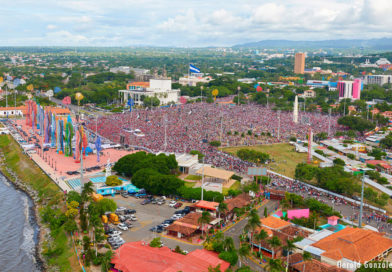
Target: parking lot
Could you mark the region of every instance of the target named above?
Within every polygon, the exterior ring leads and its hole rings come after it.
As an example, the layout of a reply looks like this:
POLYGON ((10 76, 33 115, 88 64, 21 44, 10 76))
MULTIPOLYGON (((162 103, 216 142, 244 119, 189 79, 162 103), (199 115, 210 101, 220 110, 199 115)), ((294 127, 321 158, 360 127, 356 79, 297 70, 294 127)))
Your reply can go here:
MULTIPOLYGON (((165 220, 170 218, 176 210, 168 205, 170 199, 167 200, 165 204, 161 205, 153 204, 141 205, 140 203, 145 199, 140 199, 130 196, 125 198, 117 194, 114 198, 110 197, 116 202, 118 207, 124 207, 128 209, 133 209, 137 211, 135 214, 138 220, 133 222, 133 226, 131 229, 120 232, 124 233, 120 236, 127 242, 138 241, 142 240, 148 242, 154 238, 160 236, 158 233, 152 232, 149 229, 160 224, 165 220)), ((173 239, 168 239, 164 237, 160 237, 165 246, 174 249, 178 244, 183 249, 191 251, 197 248, 202 248, 202 246, 196 246, 173 239)), ((191 205, 188 203, 183 203, 186 205, 191 205)), ((180 208, 183 209, 184 205, 180 208)))

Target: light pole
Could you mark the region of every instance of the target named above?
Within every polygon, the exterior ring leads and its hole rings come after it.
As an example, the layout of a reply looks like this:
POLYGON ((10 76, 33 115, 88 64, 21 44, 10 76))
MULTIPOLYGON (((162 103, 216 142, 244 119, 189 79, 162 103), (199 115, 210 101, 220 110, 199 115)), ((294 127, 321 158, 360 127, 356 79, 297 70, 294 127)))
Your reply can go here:
POLYGON ((241 88, 239 85, 237 88, 237 105, 239 105, 239 91, 240 93, 241 88))
POLYGON ((281 111, 279 109, 278 112, 278 135, 277 136, 279 137, 277 137, 279 141, 280 137, 280 115, 281 111))
POLYGON ((204 161, 204 156, 202 162, 203 164, 202 177, 201 192, 201 200, 203 200, 203 193, 204 195, 203 190, 204 176, 204 166, 205 168, 204 161))
POLYGON ((202 86, 200 86, 201 96, 201 104, 203 101, 203 97, 202 92, 204 87, 202 86))
POLYGON ((361 197, 360 210, 358 223, 358 227, 361 228, 362 226, 362 219, 363 209, 363 205, 364 189, 364 183, 365 175, 363 175, 362 180, 361 197))

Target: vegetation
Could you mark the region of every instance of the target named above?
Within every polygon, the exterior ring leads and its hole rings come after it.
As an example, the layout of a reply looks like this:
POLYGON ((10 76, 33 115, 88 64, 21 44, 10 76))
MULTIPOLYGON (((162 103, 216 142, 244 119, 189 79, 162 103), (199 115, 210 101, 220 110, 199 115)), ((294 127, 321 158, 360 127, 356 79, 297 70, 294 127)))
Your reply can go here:
MULTIPOLYGON (((66 224, 69 219, 61 210, 66 210, 66 204, 63 200, 63 194, 53 181, 43 173, 29 158, 22 154, 21 150, 17 143, 8 135, 0 135, 0 148, 4 156, 4 160, 8 168, 18 175, 18 178, 24 182, 39 194, 38 204, 40 208, 40 216, 43 222, 49 226, 51 239, 44 242, 43 247, 43 254, 50 266, 56 267, 61 271, 72 271, 73 264, 76 264, 76 259, 73 253, 69 238, 66 232, 66 227, 71 225, 71 223, 66 224)), ((3 165, 2 172, 12 180, 12 176, 3 165)))
POLYGON ((351 116, 345 116, 338 119, 338 124, 343 125, 355 131, 362 133, 366 131, 372 130, 375 128, 375 124, 370 121, 365 119, 361 117, 351 116))
POLYGON ((212 146, 217 147, 221 146, 221 142, 219 141, 211 141, 209 144, 212 146))
POLYGON ((106 182, 105 182, 107 186, 115 186, 122 185, 122 181, 116 176, 114 175, 107 177, 106 182))
POLYGON ((269 161, 269 155, 266 153, 261 152, 251 149, 241 149, 237 151, 237 156, 243 160, 244 160, 256 163, 265 163, 268 159, 269 161))

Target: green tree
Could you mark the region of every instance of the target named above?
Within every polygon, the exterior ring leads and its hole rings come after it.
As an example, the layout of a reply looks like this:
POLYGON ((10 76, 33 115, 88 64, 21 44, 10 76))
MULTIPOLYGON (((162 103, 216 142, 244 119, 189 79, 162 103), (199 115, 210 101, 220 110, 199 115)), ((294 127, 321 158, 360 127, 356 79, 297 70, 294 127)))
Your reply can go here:
POLYGON ((339 158, 337 158, 333 160, 334 165, 346 166, 345 165, 345 161, 339 158))
POLYGON ((256 242, 260 243, 259 244, 259 254, 261 251, 261 242, 266 239, 267 239, 268 235, 266 231, 263 229, 262 229, 257 233, 256 233, 254 237, 256 242))
POLYGON ((289 265, 289 261, 290 255, 295 248, 294 241, 292 240, 287 239, 286 241, 286 245, 284 247, 285 251, 286 249, 287 257, 287 262, 286 271, 288 271, 289 265))
POLYGON ((243 243, 238 250, 239 259, 240 263, 240 268, 242 265, 241 260, 245 259, 246 257, 250 256, 250 248, 249 244, 245 244, 243 243))
POLYGON ((151 246, 149 247, 156 247, 160 248, 162 245, 162 241, 161 243, 160 237, 157 237, 155 238, 151 241, 149 245, 151 246))
POLYGON ((228 207, 226 203, 225 202, 221 202, 218 207, 219 217, 220 219, 221 214, 224 218, 225 223, 226 221, 226 217, 225 215, 228 210, 228 207))
POLYGON ((204 237, 204 224, 208 224, 211 220, 211 217, 209 212, 207 211, 203 211, 201 217, 199 217, 198 222, 199 223, 202 225, 202 234, 204 237))
POLYGON ((221 146, 221 142, 219 141, 211 141, 209 144, 212 146, 217 147, 221 146))
POLYGON ((112 175, 106 178, 106 182, 105 182, 107 186, 115 186, 122 185, 122 181, 116 176, 114 175, 112 175))
POLYGON ((268 265, 267 263, 266 267, 269 272, 279 272, 283 271, 283 267, 280 259, 274 259, 272 258, 268 260, 268 265))
POLYGON ((275 249, 281 246, 281 242, 279 238, 278 237, 274 235, 275 236, 273 236, 268 240, 267 241, 267 242, 270 246, 272 250, 272 259, 274 259, 275 249))
POLYGON ((114 252, 112 250, 108 250, 103 256, 101 259, 101 272, 107 272, 109 270, 111 261, 114 255, 114 252))
POLYGON ((305 251, 304 251, 302 255, 303 261, 303 270, 301 271, 305 272, 306 264, 306 262, 311 260, 312 258, 311 254, 309 252, 305 251))

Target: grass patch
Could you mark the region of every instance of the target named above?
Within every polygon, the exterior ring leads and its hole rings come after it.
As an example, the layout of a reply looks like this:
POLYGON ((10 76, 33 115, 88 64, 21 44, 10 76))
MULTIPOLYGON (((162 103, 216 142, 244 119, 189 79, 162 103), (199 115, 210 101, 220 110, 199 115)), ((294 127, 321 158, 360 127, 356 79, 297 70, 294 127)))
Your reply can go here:
POLYGON ((193 188, 196 183, 197 182, 187 182, 185 181, 184 185, 189 188, 193 188))
POLYGON ((231 190, 240 190, 241 188, 241 183, 238 181, 236 181, 231 187, 227 188, 228 187, 223 187, 222 189, 222 193, 224 196, 228 195, 228 191, 231 190))
POLYGON ((287 176, 293 178, 294 176, 296 166, 298 163, 305 162, 307 158, 307 153, 299 153, 295 151, 295 147, 289 144, 284 143, 282 144, 264 145, 260 145, 244 147, 233 147, 223 148, 223 151, 230 153, 236 156, 236 152, 241 149, 245 148, 250 149, 269 154, 271 159, 273 159, 275 162, 267 164, 266 167, 270 170, 287 176))
MULTIPOLYGON (((58 207, 65 207, 65 203, 63 201, 64 196, 60 189, 30 158, 23 154, 22 150, 16 141, 8 135, 0 135, 0 148, 4 155, 4 161, 6 166, 19 176, 19 178, 29 185, 38 193, 40 209, 43 207, 58 205, 58 207)), ((60 271, 74 271, 71 267, 70 260, 76 261, 73 255, 72 247, 67 243, 68 238, 63 228, 59 228, 55 233, 51 232, 51 234, 53 241, 50 245, 46 243, 43 246, 44 252, 50 248, 52 249, 56 249, 56 257, 48 259, 48 264, 58 267, 60 271)), ((8 175, 5 165, 2 168, 4 174, 8 175)))
POLYGON ((202 177, 197 175, 188 175, 188 176, 184 178, 187 180, 191 180, 198 181, 202 179, 202 177))

